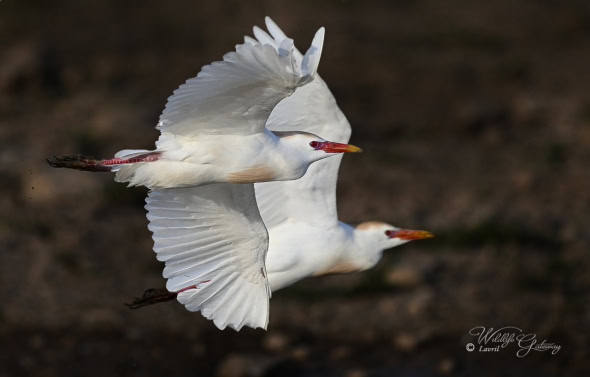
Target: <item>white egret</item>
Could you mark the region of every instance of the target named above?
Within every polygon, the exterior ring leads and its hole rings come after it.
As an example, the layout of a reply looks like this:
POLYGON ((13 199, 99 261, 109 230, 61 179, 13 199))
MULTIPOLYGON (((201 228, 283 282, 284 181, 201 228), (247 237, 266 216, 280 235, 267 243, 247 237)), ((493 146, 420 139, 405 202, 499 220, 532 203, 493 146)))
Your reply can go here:
POLYGON ((161 134, 154 150, 123 150, 108 160, 78 157, 57 158, 47 161, 53 166, 83 170, 116 172, 116 181, 150 187, 146 207, 158 260, 165 262, 164 277, 168 280, 166 286, 188 310, 201 312, 221 329, 228 326, 238 330, 244 326, 267 328, 270 292, 265 265, 268 237, 256 203, 253 182, 301 178, 313 162, 344 152, 359 152, 359 148, 350 145, 331 142, 307 132, 292 131, 271 132, 264 126, 273 108, 297 89, 313 82, 322 50, 324 31, 321 27, 304 57, 294 54, 293 40, 284 39, 279 46, 248 42, 237 46, 235 51, 225 55, 223 61, 203 67, 197 77, 189 80, 170 97, 158 124, 161 134))
MULTIPOLYGON (((266 267, 271 288, 273 292, 307 277, 333 273, 342 273, 365 270, 373 267, 381 258, 384 250, 407 243, 411 240, 434 237, 431 232, 403 229, 381 222, 374 221, 366 222, 354 227, 338 220, 336 205, 336 186, 339 167, 342 155, 312 164, 305 176, 295 181, 256 183, 255 188, 258 205, 264 222, 268 230, 270 242, 266 260, 266 267)), ((351 134, 351 127, 324 81, 317 74, 314 81, 297 89, 293 95, 278 104, 270 115, 267 126, 271 131, 292 130, 316 133, 342 143, 348 142, 351 134)), ((288 38, 268 16, 266 23, 270 36, 257 27, 254 31, 258 41, 278 48, 288 38)), ((295 48, 293 54, 297 61, 305 59, 295 48)))
MULTIPOLYGON (((336 187, 338 171, 342 155, 312 164, 304 177, 292 181, 255 183, 256 197, 262 218, 268 230, 270 242, 265 262, 270 288, 273 292, 307 277, 335 273, 343 273, 366 270, 376 265, 385 249, 401 245, 412 240, 434 237, 429 231, 403 229, 381 222, 374 221, 366 222, 354 227, 338 220, 336 206, 336 187)), ((290 129, 328 135, 330 139, 345 143, 350 139, 351 127, 324 81, 317 74, 314 81, 296 90, 294 94, 278 104, 270 115, 266 126, 274 132, 290 129)), ((245 42, 255 45, 262 43, 278 48, 287 37, 268 16, 265 22, 272 37, 255 26, 254 31, 257 40, 247 37, 245 42)), ((138 307, 175 298, 178 293, 159 290, 147 290, 143 297, 136 300, 131 306, 138 307)), ((305 58, 295 49, 292 54, 297 62, 305 58)))

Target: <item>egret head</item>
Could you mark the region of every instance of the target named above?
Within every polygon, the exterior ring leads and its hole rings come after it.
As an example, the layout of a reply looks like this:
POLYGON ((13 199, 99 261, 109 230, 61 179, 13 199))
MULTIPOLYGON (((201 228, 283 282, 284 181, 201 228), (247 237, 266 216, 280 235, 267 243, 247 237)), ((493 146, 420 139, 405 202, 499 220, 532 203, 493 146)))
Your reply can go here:
POLYGON ((360 223, 355 229, 355 241, 362 251, 373 265, 377 263, 381 257, 384 250, 405 244, 409 241, 434 237, 434 235, 428 231, 418 230, 402 229, 386 223, 375 221, 360 223))
POLYGON ((362 149, 353 145, 333 142, 328 141, 316 135, 306 132, 274 132, 275 135, 280 138, 280 142, 287 147, 295 150, 302 154, 304 159, 310 163, 320 160, 327 157, 347 152, 361 152, 362 149))

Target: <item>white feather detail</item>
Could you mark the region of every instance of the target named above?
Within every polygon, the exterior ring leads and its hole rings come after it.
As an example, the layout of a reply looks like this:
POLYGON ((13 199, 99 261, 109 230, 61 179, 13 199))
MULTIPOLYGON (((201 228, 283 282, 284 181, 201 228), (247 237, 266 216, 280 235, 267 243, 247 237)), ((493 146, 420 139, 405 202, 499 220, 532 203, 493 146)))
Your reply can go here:
POLYGON ((158 258, 167 264, 162 275, 168 279, 167 286, 168 291, 181 291, 176 298, 190 311, 199 311, 221 329, 229 327, 239 330, 244 326, 267 328, 270 291, 264 263, 268 246, 268 234, 260 216, 255 198, 253 184, 234 185, 230 184, 214 184, 198 187, 152 190, 146 200, 147 215, 155 243, 154 248, 158 258), (195 285, 193 289, 182 290, 195 285))
MULTIPOLYGON (((305 176, 297 180, 276 182, 255 183, 257 200, 262 217, 269 230, 287 221, 311 223, 334 224, 338 222, 336 204, 336 187, 338 171, 342 156, 335 156, 314 163, 309 168, 305 176)), ((347 144, 351 134, 351 128, 346 118, 339 108, 334 97, 323 80, 316 74, 313 82, 299 88, 289 97, 279 103, 272 112, 266 126, 270 131, 303 131, 310 132, 328 140, 347 144)), ((293 47, 293 57, 307 62, 308 67, 318 66, 315 57, 320 57, 324 35, 322 27, 316 34, 311 48, 306 54, 307 60, 293 47)), ((288 37, 268 16, 265 20, 268 29, 274 40, 272 44, 280 46, 288 37)))
POLYGON ((149 153, 153 151, 146 150, 142 150, 144 149, 139 150, 125 149, 127 150, 122 150, 116 153, 114 157, 117 158, 132 158, 142 154, 149 153))
POLYGON ((301 59, 294 55, 293 42, 285 42, 278 51, 279 46, 271 36, 257 27, 253 32, 261 43, 256 43, 252 38, 246 37, 245 43, 237 46, 235 51, 224 55, 223 60, 204 66, 196 77, 188 80, 176 90, 169 99, 157 126, 161 131, 176 135, 193 136, 200 134, 228 134, 243 135, 262 132, 272 109, 283 99, 289 96, 298 87, 306 84, 312 80, 317 70, 323 42, 323 28, 318 31, 304 60, 306 64, 301 64, 301 59))

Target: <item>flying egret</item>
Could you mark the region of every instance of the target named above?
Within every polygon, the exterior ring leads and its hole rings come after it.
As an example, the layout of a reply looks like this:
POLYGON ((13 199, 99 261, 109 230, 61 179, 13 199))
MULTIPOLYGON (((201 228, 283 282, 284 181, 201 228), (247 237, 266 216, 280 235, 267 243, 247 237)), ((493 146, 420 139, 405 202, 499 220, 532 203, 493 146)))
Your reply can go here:
POLYGON ((297 179, 303 176, 311 163, 344 152, 361 152, 360 148, 346 144, 334 143, 307 132, 285 130, 270 133, 265 124, 273 108, 296 89, 312 82, 319 64, 324 37, 324 28, 319 28, 304 58, 295 59, 293 40, 285 39, 276 49, 269 45, 246 43, 236 46, 236 51, 226 54, 221 62, 215 62, 202 68, 198 75, 179 87, 168 100, 157 127, 161 132, 155 150, 122 150, 112 159, 101 160, 79 156, 57 157, 47 162, 52 166, 91 171, 115 172, 117 182, 128 182, 130 186, 142 185, 152 189, 188 187, 214 183, 247 183, 297 179))
POLYGON ((303 58, 294 54, 293 40, 284 39, 279 46, 247 43, 236 46, 236 51, 226 54, 222 61, 203 67, 199 75, 179 87, 169 99, 157 127, 162 132, 154 150, 123 150, 108 160, 79 157, 56 158, 48 161, 52 166, 83 170, 116 172, 116 180, 150 188, 146 203, 157 259, 166 263, 163 275, 167 280, 167 290, 177 294, 178 301, 191 311, 199 311, 221 329, 228 326, 237 330, 244 326, 267 328, 270 292, 265 265, 268 236, 256 203, 253 182, 294 179, 302 177, 311 163, 344 152, 360 152, 358 147, 328 141, 307 132, 285 130, 272 133, 264 126, 273 108, 297 89, 313 82, 320 58, 325 31, 322 27, 316 34, 311 46, 303 58))
MULTIPOLYGON (((262 218, 268 230, 270 242, 266 260, 266 266, 271 289, 275 291, 307 277, 333 273, 342 273, 365 270, 374 267, 382 256, 384 250, 418 239, 434 237, 431 232, 403 229, 381 222, 366 222, 354 227, 338 220, 336 205, 336 187, 338 171, 342 155, 312 165, 305 176, 295 181, 255 183, 256 197, 262 218)), ((317 74, 313 82, 297 89, 293 95, 278 104, 270 115, 267 126, 271 131, 279 131, 288 129, 316 133, 335 141, 347 143, 351 134, 351 127, 324 81, 317 74)), ((288 38, 268 16, 265 21, 270 35, 257 28, 253 31, 258 41, 278 48, 288 38)), ((295 49, 293 53, 297 62, 305 58, 295 49)))
MULTIPOLYGON (((336 206, 336 187, 338 171, 342 156, 314 163, 303 178, 293 181, 258 183, 254 184, 259 209, 270 236, 270 243, 265 263, 271 291, 275 291, 307 277, 333 273, 341 273, 366 270, 374 266, 380 259, 384 250, 418 239, 433 237, 432 233, 426 231, 403 229, 381 222, 371 221, 353 227, 338 220, 336 206)), ((291 129, 328 135, 331 139, 346 142, 350 139, 351 127, 324 81, 317 74, 314 81, 296 90, 293 95, 279 103, 272 112, 267 123, 269 129, 276 131, 291 129)), ((278 48, 287 37, 268 16, 265 22, 272 37, 258 27, 253 28, 256 39, 245 37, 245 42, 253 45, 264 44, 278 48)), ((174 299, 178 293, 167 290, 149 289, 143 295, 128 306, 134 308, 174 299)), ((298 62, 305 59, 295 48, 292 57, 298 62)))

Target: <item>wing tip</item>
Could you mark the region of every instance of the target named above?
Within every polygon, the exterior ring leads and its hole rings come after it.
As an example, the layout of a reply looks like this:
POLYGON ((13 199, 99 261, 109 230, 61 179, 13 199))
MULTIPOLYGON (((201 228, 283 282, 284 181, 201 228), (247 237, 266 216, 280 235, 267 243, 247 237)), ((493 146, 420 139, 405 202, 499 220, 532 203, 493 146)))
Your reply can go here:
POLYGON ((275 48, 277 47, 277 44, 275 40, 265 31, 259 27, 254 25, 253 29, 253 33, 255 37, 259 42, 260 43, 264 45, 269 45, 275 48))
POLYGON ((267 28, 273 37, 279 42, 287 37, 286 35, 276 23, 268 16, 266 16, 265 19, 265 23, 267 27, 267 28))
POLYGON ((310 47, 305 54, 301 63, 301 71, 306 79, 304 81, 305 83, 311 81, 315 75, 317 71, 322 53, 325 34, 325 29, 322 25, 315 34, 310 47))
MULTIPOLYGON (((229 327, 236 331, 240 331, 244 327, 267 330, 269 322, 270 292, 268 281, 266 277, 262 282, 263 288, 258 284, 234 281, 233 290, 225 287, 211 291, 207 285, 198 287, 194 290, 187 290, 179 292, 176 300, 190 312, 200 312, 203 317, 212 321, 218 329, 223 330, 229 327), (236 306, 236 301, 242 304, 243 310, 235 311, 231 309, 236 306), (215 303, 209 300, 222 300, 215 303)), ((186 280, 178 282, 173 281, 174 277, 169 277, 166 286, 169 291, 174 291, 190 282, 186 280)))
POLYGON ((316 32, 312 41, 312 45, 320 50, 320 54, 323 47, 323 46, 325 35, 325 28, 326 27, 322 26, 316 32))
POLYGON ((244 42, 249 44, 254 45, 258 44, 258 41, 255 39, 249 36, 244 36, 244 42))

